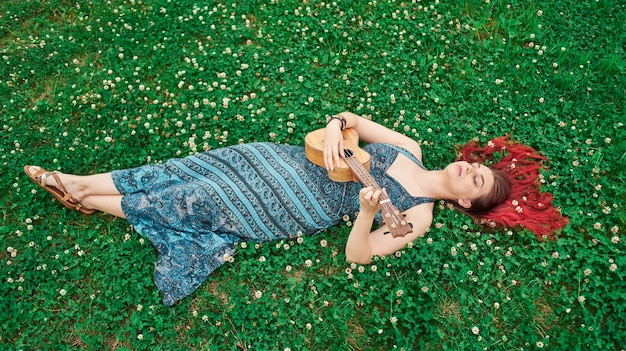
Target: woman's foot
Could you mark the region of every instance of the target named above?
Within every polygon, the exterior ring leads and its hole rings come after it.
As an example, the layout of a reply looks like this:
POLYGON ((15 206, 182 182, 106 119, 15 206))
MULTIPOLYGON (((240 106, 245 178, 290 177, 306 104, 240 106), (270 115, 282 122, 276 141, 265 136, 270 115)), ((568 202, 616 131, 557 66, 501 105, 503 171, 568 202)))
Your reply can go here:
POLYGON ((24 171, 31 180, 53 196, 67 208, 74 209, 84 214, 93 214, 96 210, 84 207, 80 202, 82 199, 82 195, 80 190, 76 183, 71 180, 72 175, 67 175, 57 172, 49 172, 42 168, 37 166, 30 166, 28 165, 24 167, 24 171))

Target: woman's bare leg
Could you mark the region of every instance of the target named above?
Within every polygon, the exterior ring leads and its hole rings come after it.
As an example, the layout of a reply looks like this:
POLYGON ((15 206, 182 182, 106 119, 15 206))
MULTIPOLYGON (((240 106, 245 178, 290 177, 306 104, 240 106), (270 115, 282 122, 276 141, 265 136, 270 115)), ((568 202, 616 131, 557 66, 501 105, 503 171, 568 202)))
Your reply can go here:
POLYGON ((122 195, 91 195, 84 197, 81 201, 81 203, 84 207, 98 210, 121 218, 125 218, 121 205, 122 195))
MULTIPOLYGON (((57 173, 58 179, 67 192, 71 195, 74 200, 79 202, 84 208, 100 210, 118 217, 125 218, 121 208, 121 202, 122 196, 114 185, 112 178, 111 173, 103 173, 85 176, 80 176, 69 174, 57 173)), ((47 177, 47 185, 59 188, 56 177, 47 177)), ((36 166, 32 166, 28 172, 34 173, 40 169, 36 166)))
MULTIPOLYGON (((58 173, 59 178, 66 191, 70 193, 74 199, 82 203, 82 199, 88 196, 99 195, 121 195, 114 184, 110 172, 108 173, 102 173, 93 175, 81 176, 69 174, 58 173)), ((47 184, 58 188, 54 177, 47 177, 47 184)), ((33 174, 40 168, 36 166, 32 166, 30 170, 33 174)))

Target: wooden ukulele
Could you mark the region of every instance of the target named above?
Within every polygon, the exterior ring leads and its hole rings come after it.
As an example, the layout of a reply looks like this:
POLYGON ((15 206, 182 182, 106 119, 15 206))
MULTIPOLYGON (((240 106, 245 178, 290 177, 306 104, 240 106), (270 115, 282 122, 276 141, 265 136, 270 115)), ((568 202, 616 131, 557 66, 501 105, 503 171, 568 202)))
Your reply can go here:
MULTIPOLYGON (((332 180, 340 182, 346 182, 354 179, 353 174, 357 177, 360 182, 365 186, 370 186, 378 190, 382 189, 371 176, 369 172, 370 164, 370 155, 358 146, 358 133, 352 129, 347 129, 342 132, 344 139, 344 156, 340 166, 328 174, 332 180)), ((395 237, 403 237, 412 231, 410 224, 406 221, 400 212, 391 202, 391 201, 385 193, 381 192, 378 200, 381 205, 382 217, 390 232, 395 237)), ((308 160, 319 166, 325 167, 323 155, 323 145, 325 133, 325 129, 319 129, 308 134, 305 138, 305 153, 308 160)))

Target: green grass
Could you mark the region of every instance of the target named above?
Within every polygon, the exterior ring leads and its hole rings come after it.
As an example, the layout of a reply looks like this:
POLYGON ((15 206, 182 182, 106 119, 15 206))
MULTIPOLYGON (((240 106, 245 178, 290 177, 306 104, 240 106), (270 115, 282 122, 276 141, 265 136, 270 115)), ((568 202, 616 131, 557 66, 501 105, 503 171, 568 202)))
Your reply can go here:
POLYGON ((621 1, 343 1, 226 1, 212 2, 127 0, 123 1, 11 0, 0 3, 0 84, 2 208, 0 267, 0 348, 4 349, 385 350, 622 350, 626 347, 625 216, 626 144, 625 119, 626 5, 621 1), (148 241, 130 229, 127 222, 104 215, 86 217, 65 209, 36 187, 21 173, 25 163, 80 174, 130 167, 236 143, 263 140, 302 145, 304 134, 322 126, 326 116, 348 109, 421 140, 427 167, 437 167, 453 160, 454 146, 476 137, 483 141, 506 134, 540 150, 552 161, 543 186, 571 222, 553 241, 539 242, 527 231, 483 231, 462 215, 439 206, 435 212, 436 227, 398 257, 385 257, 366 267, 348 265, 342 252, 350 224, 339 225, 317 236, 238 249, 234 262, 221 267, 192 295, 173 307, 165 307, 151 277, 156 254, 148 241))

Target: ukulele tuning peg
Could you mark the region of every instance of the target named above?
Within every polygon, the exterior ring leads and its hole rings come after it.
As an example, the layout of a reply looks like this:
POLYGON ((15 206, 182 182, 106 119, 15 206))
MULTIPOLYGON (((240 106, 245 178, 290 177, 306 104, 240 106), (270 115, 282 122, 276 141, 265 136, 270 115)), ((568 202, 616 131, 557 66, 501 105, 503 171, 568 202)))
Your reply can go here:
POLYGON ((394 223, 389 226, 394 229, 397 228, 397 225, 394 223))

